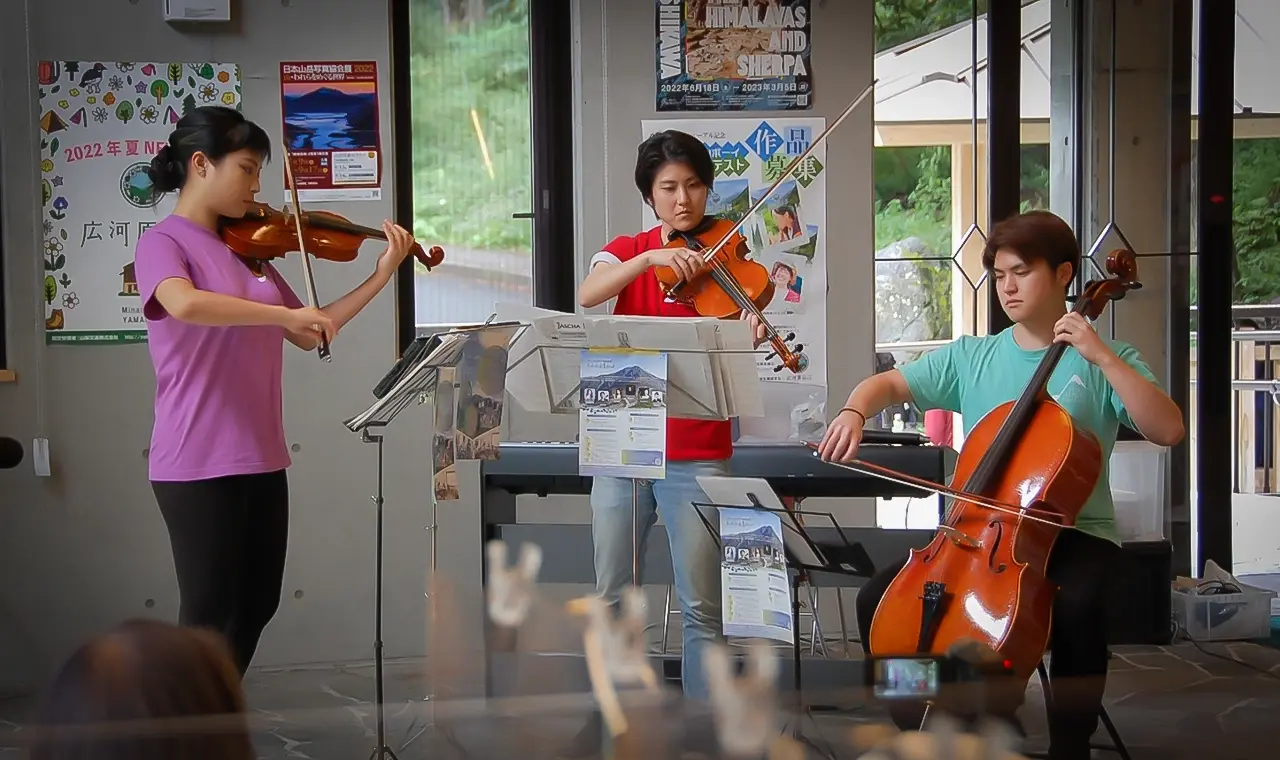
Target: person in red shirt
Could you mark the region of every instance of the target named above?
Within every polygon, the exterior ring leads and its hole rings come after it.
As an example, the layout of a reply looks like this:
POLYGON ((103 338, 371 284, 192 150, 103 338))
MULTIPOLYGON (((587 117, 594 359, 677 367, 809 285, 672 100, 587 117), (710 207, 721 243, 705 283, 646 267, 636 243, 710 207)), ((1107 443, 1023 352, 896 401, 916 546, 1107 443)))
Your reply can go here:
MULTIPOLYGON (((669 418, 667 425, 667 462, 664 480, 594 477, 591 496, 595 570, 599 595, 615 606, 625 586, 641 580, 632 577, 637 557, 644 557, 647 535, 660 514, 669 536, 676 591, 683 622, 682 683, 685 697, 705 701, 709 697, 702 656, 707 645, 723 639, 719 549, 692 504, 707 499, 695 478, 702 475, 727 476, 733 448, 731 422, 669 418)), ((635 174, 636 187, 662 224, 637 235, 616 237, 590 259, 589 272, 579 288, 579 302, 587 309, 616 298, 613 314, 686 318, 701 316, 689 306, 666 298, 652 267, 671 266, 688 280, 703 267, 699 255, 685 248, 663 248, 675 231, 690 232, 704 221, 707 198, 714 179, 714 164, 704 143, 687 133, 671 130, 653 134, 639 146, 635 174)), ((754 330, 757 348, 764 340, 764 329, 754 314, 746 317, 754 330)))

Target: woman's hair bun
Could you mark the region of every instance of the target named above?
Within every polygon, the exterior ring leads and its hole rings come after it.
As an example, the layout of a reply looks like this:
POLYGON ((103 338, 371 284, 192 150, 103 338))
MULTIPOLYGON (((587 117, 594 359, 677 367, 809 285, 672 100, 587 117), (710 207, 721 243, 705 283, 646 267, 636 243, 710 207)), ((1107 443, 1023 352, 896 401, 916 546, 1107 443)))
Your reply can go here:
POLYGON ((183 175, 185 167, 178 163, 174 155, 174 151, 169 145, 165 145, 151 160, 148 175, 156 192, 169 192, 177 189, 182 185, 183 175))

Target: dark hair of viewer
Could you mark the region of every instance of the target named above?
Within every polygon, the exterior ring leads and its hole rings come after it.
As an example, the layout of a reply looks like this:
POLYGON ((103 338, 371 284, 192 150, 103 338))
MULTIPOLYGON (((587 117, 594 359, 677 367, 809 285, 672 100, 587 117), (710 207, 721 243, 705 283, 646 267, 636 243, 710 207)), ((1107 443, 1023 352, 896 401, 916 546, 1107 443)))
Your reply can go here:
POLYGON ((128 621, 108 633, 91 640, 71 655, 57 674, 29 731, 28 760, 253 760, 256 756, 249 734, 239 673, 221 637, 211 632, 149 620, 128 621))

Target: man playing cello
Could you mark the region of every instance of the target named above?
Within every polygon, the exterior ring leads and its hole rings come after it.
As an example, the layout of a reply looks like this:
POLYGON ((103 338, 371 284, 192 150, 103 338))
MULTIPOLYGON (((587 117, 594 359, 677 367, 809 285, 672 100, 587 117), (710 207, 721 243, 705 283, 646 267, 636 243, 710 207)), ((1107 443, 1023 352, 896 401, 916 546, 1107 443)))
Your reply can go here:
MULTIPOLYGON (((1054 697, 1050 720, 1050 759, 1071 760, 1090 757, 1089 741, 1097 726, 1107 671, 1106 582, 1120 550, 1107 467, 1121 422, 1139 431, 1155 445, 1172 446, 1183 440, 1183 413, 1158 384, 1146 362, 1130 344, 1102 339, 1083 316, 1066 311, 1064 294, 1082 260, 1079 245, 1069 225, 1047 211, 1032 211, 1003 220, 992 229, 982 259, 1013 326, 994 335, 960 338, 912 362, 861 381, 827 431, 817 451, 825 461, 848 462, 855 458, 866 420, 890 405, 911 402, 924 411, 939 409, 962 414, 966 434, 991 410, 1022 395, 1051 342, 1069 345, 1048 382, 1048 392, 1070 415, 1077 426, 1094 434, 1102 446, 1104 469, 1071 530, 1063 530, 1053 545, 1046 575, 1058 588, 1051 613, 1050 676, 1054 697)), ((865 649, 876 608, 906 560, 885 567, 860 590, 856 600, 857 620, 865 649)), ((919 715, 894 715, 903 729, 918 727, 919 715)))

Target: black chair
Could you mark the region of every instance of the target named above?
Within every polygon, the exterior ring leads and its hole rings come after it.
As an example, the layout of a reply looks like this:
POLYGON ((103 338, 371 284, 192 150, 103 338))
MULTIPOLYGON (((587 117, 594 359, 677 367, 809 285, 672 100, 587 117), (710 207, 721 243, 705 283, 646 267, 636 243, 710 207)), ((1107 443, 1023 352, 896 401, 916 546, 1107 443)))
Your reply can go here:
MULTIPOLYGON (((1112 742, 1110 745, 1102 744, 1091 744, 1089 748, 1104 751, 1116 752, 1124 760, 1131 760, 1131 757, 1105 707, 1100 708, 1099 718, 1106 730, 1112 742)), ((1037 670, 1039 679, 1041 683, 1047 711, 1049 710, 1052 702, 1052 692, 1046 667, 1042 658, 1037 670)), ((1025 757, 1043 759, 1048 757, 1047 753, 1025 753, 1025 757)))

